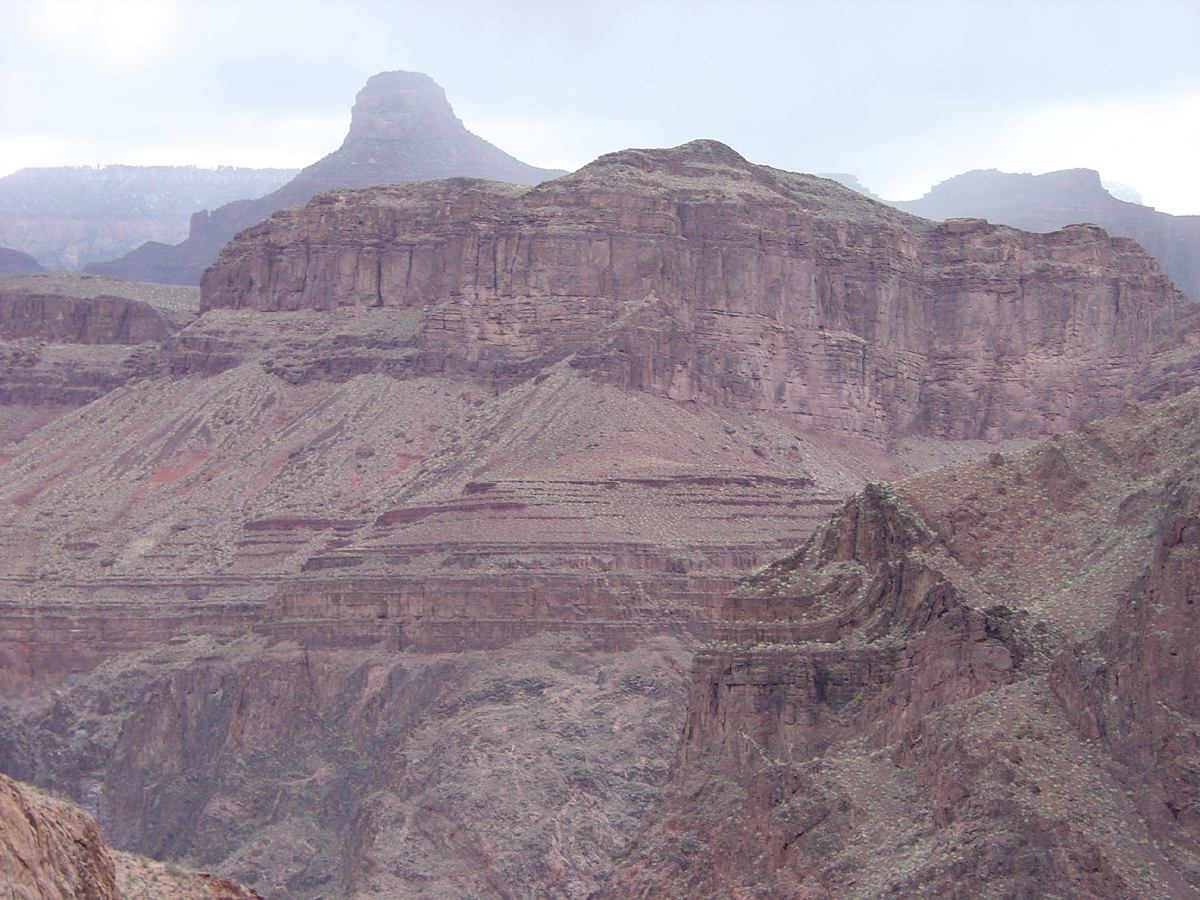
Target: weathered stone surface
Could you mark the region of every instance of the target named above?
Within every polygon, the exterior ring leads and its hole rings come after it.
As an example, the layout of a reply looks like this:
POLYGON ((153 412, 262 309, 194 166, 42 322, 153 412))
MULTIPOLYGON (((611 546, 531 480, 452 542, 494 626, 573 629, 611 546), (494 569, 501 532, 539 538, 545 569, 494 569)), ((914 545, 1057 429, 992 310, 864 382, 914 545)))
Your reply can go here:
POLYGON ((100 839, 95 821, 82 811, 24 788, 4 775, 0 775, 0 882, 9 897, 25 900, 118 900, 114 864, 100 839))
POLYGON ((994 170, 976 170, 959 175, 935 186, 921 199, 891 204, 915 214, 938 220, 954 217, 982 217, 1030 231, 1049 232, 1082 222, 1096 223, 1115 236, 1134 238, 1153 255, 1164 271, 1193 302, 1200 302, 1200 216, 1175 216, 1116 198, 1103 188, 1097 171, 1086 169, 1071 169, 1039 175, 1004 173, 994 170))
POLYGON ((1189 309, 1139 246, 1087 225, 1039 236, 971 219, 937 225, 893 212, 829 181, 754 166, 720 143, 701 141, 668 151, 622 151, 534 189, 461 180, 321 194, 307 205, 280 212, 232 242, 202 281, 202 307, 262 310, 399 308, 419 313, 424 325, 413 343, 413 368, 424 374, 468 374, 505 384, 554 358, 599 380, 677 400, 784 413, 809 426, 887 438, 916 434, 959 439, 1034 436, 1063 430, 1116 407, 1140 379, 1156 350, 1177 342, 1189 309))
POLYGON ((1196 599, 1195 481, 1200 470, 1200 392, 1158 406, 1127 406, 1115 416, 1026 451, 932 472, 891 486, 874 485, 847 504, 803 548, 743 583, 728 599, 716 639, 696 655, 687 723, 673 774, 635 844, 600 897, 808 896, 821 898, 1070 896, 1103 898, 1200 896, 1194 792, 1189 780, 1200 713, 1193 701, 1196 651, 1190 604, 1196 599))
POLYGON ((542 169, 522 163, 466 129, 453 112, 441 87, 425 74, 399 71, 375 74, 355 98, 350 129, 341 147, 302 171, 281 188, 256 200, 235 201, 210 211, 204 210, 192 216, 187 239, 173 246, 152 240, 115 261, 86 265, 85 271, 147 281, 196 285, 206 267, 216 260, 220 248, 239 231, 260 221, 277 210, 306 201, 319 191, 337 187, 356 187, 405 181, 420 181, 462 175, 530 185, 563 174, 561 170, 542 169))

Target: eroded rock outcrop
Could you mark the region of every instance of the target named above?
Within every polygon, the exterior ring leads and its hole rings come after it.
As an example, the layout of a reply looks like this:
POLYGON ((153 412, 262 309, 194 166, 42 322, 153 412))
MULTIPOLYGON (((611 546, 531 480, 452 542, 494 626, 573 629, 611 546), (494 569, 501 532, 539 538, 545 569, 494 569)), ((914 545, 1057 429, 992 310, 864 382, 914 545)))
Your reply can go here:
POLYGON ((1158 407, 1137 406, 1021 454, 1004 454, 868 490, 851 501, 798 551, 746 581, 727 601, 717 639, 696 656, 687 724, 674 773, 635 845, 601 897, 721 897, 741 895, 838 898, 956 896, 1200 897, 1193 790, 1187 777, 1195 755, 1195 650, 1190 610, 1196 595, 1194 482, 1200 469, 1200 395, 1194 392, 1158 407))
POLYGON ((77 809, 24 788, 4 775, 0 775, 0 883, 11 897, 21 900, 119 900, 114 865, 100 838, 94 819, 77 809))
POLYGON ((285 310, 382 307, 414 310, 422 319, 411 365, 422 374, 464 374, 505 386, 550 359, 566 358, 598 380, 671 398, 789 415, 806 425, 891 439, 909 434, 992 439, 1053 433, 1113 409, 1137 385, 1155 351, 1177 341, 1188 307, 1140 246, 1087 225, 1039 236, 970 219, 936 224, 898 214, 827 180, 754 166, 722 144, 704 140, 669 151, 624 150, 534 189, 462 180, 322 194, 307 205, 281 212, 231 242, 202 283, 203 309, 285 310))

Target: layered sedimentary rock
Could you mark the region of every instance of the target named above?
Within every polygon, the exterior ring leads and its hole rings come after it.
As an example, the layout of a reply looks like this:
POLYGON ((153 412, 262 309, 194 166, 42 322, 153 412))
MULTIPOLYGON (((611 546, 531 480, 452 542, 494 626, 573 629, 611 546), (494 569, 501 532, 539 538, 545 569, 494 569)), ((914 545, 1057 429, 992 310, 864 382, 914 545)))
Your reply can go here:
POLYGON ((375 74, 355 98, 350 129, 341 147, 302 171, 277 190, 258 199, 233 202, 212 210, 202 210, 191 217, 187 240, 171 246, 154 240, 111 262, 90 264, 85 271, 147 281, 196 285, 204 269, 215 260, 221 247, 241 230, 264 219, 276 210, 307 201, 317 192, 336 187, 359 187, 392 182, 429 180, 464 175, 530 185, 563 174, 561 170, 542 169, 522 163, 466 129, 454 113, 441 87, 425 74, 399 71, 375 74))
POLYGON ((1198 723, 1192 688, 1196 673, 1191 607, 1196 597, 1196 482, 1200 457, 1200 395, 1195 392, 1157 407, 1129 405, 1110 418, 1026 451, 939 470, 891 486, 873 485, 846 505, 799 550, 748 580, 728 598, 716 640, 701 650, 694 663, 688 719, 672 779, 602 897, 804 896, 817 898, 1062 896, 1191 898, 1200 895, 1194 789, 1188 781, 1198 723))
MULTIPOLYGON (((670 151, 627 151, 534 190, 469 179, 325 193, 242 234, 204 282, 202 313, 160 341, 141 344, 135 375, 88 405, 11 436, 0 476, 0 770, 71 795, 123 848, 235 877, 269 897, 584 897, 599 887, 664 781, 682 725, 689 659, 740 578, 802 542, 854 489, 932 462, 1013 449, 1146 391, 1170 395, 1195 377, 1190 311, 1141 250, 1089 227, 1036 237, 974 221, 935 225, 861 198, 830 181, 754 167, 721 144, 703 142, 670 151)), ((97 349, 36 341, 42 355, 97 349)))
POLYGON ((0 449, 65 413, 154 371, 160 347, 180 328, 194 317, 199 298, 195 290, 138 284, 100 276, 45 272, 0 275, 0 449))
POLYGON ((1104 189, 1096 170, 1072 169, 1038 175, 1005 173, 994 170, 976 170, 959 175, 935 186, 921 199, 894 203, 897 207, 928 218, 981 217, 1031 231, 1049 232, 1080 222, 1097 223, 1111 234, 1133 238, 1150 252, 1173 281, 1194 302, 1200 301, 1200 216, 1175 216, 1117 198, 1104 189))
POLYGON ((936 224, 898 214, 828 181, 754 166, 724 145, 701 141, 670 151, 623 151, 533 189, 462 180, 322 194, 307 206, 281 212, 230 244, 202 282, 202 307, 268 311, 349 307, 411 310, 422 326, 412 340, 412 368, 424 374, 463 374, 504 386, 552 360, 562 359, 600 381, 677 400, 785 414, 806 425, 886 438, 917 434, 956 439, 1031 436, 1060 431, 1115 407, 1142 378, 1153 352, 1176 340, 1190 312, 1142 248, 1087 225, 1039 236, 970 219, 936 224))

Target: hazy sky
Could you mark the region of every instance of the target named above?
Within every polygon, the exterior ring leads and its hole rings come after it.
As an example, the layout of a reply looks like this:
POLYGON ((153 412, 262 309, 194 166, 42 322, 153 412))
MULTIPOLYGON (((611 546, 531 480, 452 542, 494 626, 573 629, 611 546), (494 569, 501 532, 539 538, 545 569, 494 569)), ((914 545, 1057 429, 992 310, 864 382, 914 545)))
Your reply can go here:
POLYGON ((1098 169, 1103 179, 1132 184, 1154 207, 1177 214, 1200 214, 1200 0, 861 2, 627 2, 318 0, 0 0, 0 176, 26 166, 126 163, 303 167, 338 147, 346 130, 354 95, 372 73, 397 69, 426 72, 441 84, 466 127, 528 163, 571 170, 606 152, 630 146, 672 146, 700 137, 721 139, 755 162, 798 171, 852 173, 888 199, 912 199, 943 179, 976 167, 1035 173, 1080 166, 1098 169))

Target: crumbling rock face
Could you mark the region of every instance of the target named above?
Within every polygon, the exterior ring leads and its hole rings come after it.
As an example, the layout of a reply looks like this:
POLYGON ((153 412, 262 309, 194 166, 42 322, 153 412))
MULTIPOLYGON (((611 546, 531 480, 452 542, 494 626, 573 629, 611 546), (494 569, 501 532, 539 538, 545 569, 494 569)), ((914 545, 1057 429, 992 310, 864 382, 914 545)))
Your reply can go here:
POLYGON ((641 834, 600 897, 800 896, 827 898, 1017 896, 1112 898, 1200 896, 1194 789, 1190 781, 1198 719, 1191 606, 1195 598, 1196 471, 1200 458, 1200 395, 1194 392, 1158 407, 1129 406, 1113 417, 1025 452, 943 469, 889 487, 873 486, 848 503, 798 551, 745 581, 728 599, 716 639, 696 656, 688 717, 675 767, 641 834))
POLYGON ((0 775, 0 881, 10 897, 22 900, 118 900, 114 864, 100 838, 95 821, 84 812, 26 789, 4 775, 0 775))
POLYGON ((1142 376, 1156 350, 1177 344, 1187 307, 1142 248, 1087 225, 1039 236, 968 219, 934 224, 900 214, 825 180, 754 166, 717 142, 700 141, 669 151, 622 151, 532 190, 464 179, 322 194, 305 206, 282 211, 232 242, 202 280, 202 307, 268 311, 383 307, 418 311, 424 322, 412 345, 412 367, 423 374, 467 374, 505 387, 550 360, 571 357, 571 366, 597 380, 678 400, 784 413, 809 426, 889 438, 907 435, 993 439, 1058 432, 1116 407, 1142 376))

